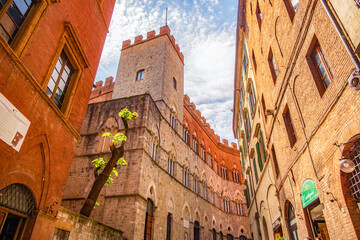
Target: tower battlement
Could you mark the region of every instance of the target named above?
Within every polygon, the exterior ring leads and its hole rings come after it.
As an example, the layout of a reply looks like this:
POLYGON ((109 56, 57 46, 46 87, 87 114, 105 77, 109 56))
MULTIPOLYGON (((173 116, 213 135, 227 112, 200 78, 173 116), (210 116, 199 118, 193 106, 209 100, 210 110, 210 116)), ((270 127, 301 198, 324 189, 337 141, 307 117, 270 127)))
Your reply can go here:
POLYGON ((123 41, 122 48, 122 50, 126 49, 139 44, 146 42, 150 40, 161 36, 166 35, 168 36, 173 46, 182 62, 183 64, 184 62, 184 56, 182 52, 180 52, 180 47, 176 44, 174 36, 170 34, 170 29, 167 25, 160 28, 160 32, 157 36, 155 30, 153 30, 147 33, 146 38, 146 39, 141 35, 135 37, 134 43, 132 44, 130 39, 123 41))
POLYGON ((184 96, 184 107, 187 108, 194 118, 200 123, 203 128, 211 138, 215 139, 215 141, 219 144, 223 145, 225 147, 232 148, 238 150, 237 144, 232 142, 230 146, 229 147, 229 143, 227 139, 222 139, 222 141, 220 141, 220 136, 216 134, 214 130, 211 127, 209 123, 207 123, 205 117, 202 116, 200 111, 197 108, 196 110, 196 105, 192 102, 191 102, 189 97, 186 93, 184 96))

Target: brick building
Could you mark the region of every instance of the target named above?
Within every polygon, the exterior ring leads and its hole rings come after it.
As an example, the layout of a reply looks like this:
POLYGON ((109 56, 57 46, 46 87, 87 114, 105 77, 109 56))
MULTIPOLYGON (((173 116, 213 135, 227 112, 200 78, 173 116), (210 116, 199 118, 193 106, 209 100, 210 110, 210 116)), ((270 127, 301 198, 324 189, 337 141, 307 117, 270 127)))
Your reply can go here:
POLYGON ((140 116, 130 123, 128 140, 125 145, 125 158, 129 165, 118 169, 119 175, 110 187, 104 187, 98 200, 100 206, 96 207, 90 217, 124 232, 124 237, 128 239, 216 239, 247 239, 251 237, 245 204, 244 189, 237 145, 232 143, 230 147, 225 139, 221 143, 219 138, 184 92, 183 85, 184 81, 183 76, 184 58, 169 29, 166 25, 157 36, 154 31, 148 32, 146 40, 141 36, 136 37, 134 43, 124 41, 116 80, 113 85, 109 77, 105 86, 96 85, 92 96, 81 131, 81 138, 77 145, 62 204, 67 208, 79 211, 94 179, 91 161, 99 156, 109 157, 109 142, 100 136, 106 131, 116 133, 123 128, 116 114, 124 107, 137 112, 140 116), (106 99, 99 92, 110 94, 109 85, 113 86, 111 101, 106 99))
POLYGON ((85 112, 110 21, 115 0, 74 1, 26 0, 5 0, 0 2, 0 166, 0 239, 50 239, 53 234, 56 217, 77 141, 80 137, 79 131, 85 112))
MULTIPOLYGON (((241 129, 246 128, 247 116, 238 110, 246 110, 246 102, 241 104, 241 87, 246 87, 247 81, 253 81, 258 113, 262 116, 267 156, 271 166, 275 190, 274 194, 279 203, 281 211, 279 222, 275 222, 272 227, 280 226, 286 239, 298 240, 307 236, 324 239, 358 239, 360 235, 360 205, 359 184, 360 144, 359 139, 360 123, 358 102, 359 98, 359 44, 358 25, 359 1, 314 0, 302 1, 273 1, 239 0, 238 40, 237 61, 235 87, 234 124, 235 134, 241 139, 241 129), (241 64, 247 52, 249 63, 243 71, 241 64), (246 75, 246 71, 252 72, 253 76, 244 77, 244 85, 240 80, 246 75)), ((253 217, 249 214, 254 239, 275 239, 276 231, 272 234, 271 226, 267 221, 267 230, 262 223, 262 211, 259 207, 257 215, 253 217)), ((245 146, 246 150, 251 151, 251 146, 245 146)), ((269 208, 267 212, 271 213, 274 209, 269 208)), ((248 191, 256 191, 249 186, 248 191)), ((251 204, 257 203, 254 197, 251 204)), ((250 175, 255 173, 250 169, 250 175)))

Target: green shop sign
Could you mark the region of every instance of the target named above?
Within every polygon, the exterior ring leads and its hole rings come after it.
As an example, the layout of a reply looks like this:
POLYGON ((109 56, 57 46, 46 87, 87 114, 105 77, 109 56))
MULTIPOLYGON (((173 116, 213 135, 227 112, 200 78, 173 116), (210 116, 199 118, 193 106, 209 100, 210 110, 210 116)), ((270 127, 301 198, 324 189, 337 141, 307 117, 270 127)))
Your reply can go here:
POLYGON ((318 198, 318 194, 316 186, 314 181, 307 179, 303 184, 301 191, 301 199, 303 207, 304 208, 308 206, 311 203, 318 198))

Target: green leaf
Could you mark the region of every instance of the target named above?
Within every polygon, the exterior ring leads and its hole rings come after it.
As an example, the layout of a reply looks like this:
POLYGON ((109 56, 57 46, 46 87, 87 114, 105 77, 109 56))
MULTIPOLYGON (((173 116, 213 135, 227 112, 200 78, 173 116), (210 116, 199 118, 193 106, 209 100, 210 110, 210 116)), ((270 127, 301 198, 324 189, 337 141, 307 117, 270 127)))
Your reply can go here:
POLYGON ((114 176, 118 176, 118 173, 116 169, 115 171, 115 167, 112 172, 116 175, 114 176))
POLYGON ((107 132, 106 132, 102 134, 102 137, 111 137, 111 133, 107 132))
POLYGON ((128 165, 124 158, 120 158, 117 162, 117 165, 121 165, 119 164, 124 165, 128 165))

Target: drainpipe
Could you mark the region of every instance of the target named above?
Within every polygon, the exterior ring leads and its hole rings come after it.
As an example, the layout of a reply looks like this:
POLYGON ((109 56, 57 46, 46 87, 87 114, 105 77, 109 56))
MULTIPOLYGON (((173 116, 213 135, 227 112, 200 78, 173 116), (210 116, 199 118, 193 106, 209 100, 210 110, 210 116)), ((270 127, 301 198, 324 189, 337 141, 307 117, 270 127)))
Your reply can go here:
POLYGON ((360 71, 359 62, 354 52, 353 52, 349 42, 345 38, 345 34, 342 29, 339 23, 336 19, 333 12, 331 11, 329 6, 326 0, 320 0, 324 8, 328 15, 336 30, 346 49, 354 64, 358 72, 360 71))

